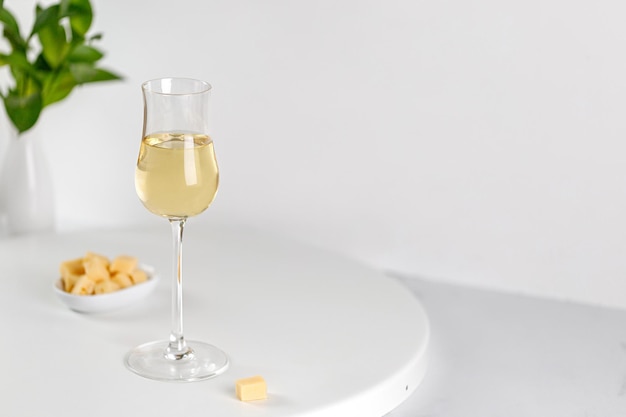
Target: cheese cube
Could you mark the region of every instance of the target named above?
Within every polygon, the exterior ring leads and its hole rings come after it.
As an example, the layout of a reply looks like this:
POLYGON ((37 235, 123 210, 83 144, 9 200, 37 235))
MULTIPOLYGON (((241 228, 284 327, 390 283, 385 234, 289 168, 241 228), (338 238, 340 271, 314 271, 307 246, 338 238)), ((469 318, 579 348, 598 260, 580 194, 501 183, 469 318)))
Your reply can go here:
POLYGON ((79 275, 71 275, 67 274, 62 276, 63 288, 66 292, 71 292, 75 284, 80 277, 79 275))
POLYGON ((60 266, 60 272, 63 283, 63 287, 65 291, 70 292, 75 284, 79 277, 85 274, 82 257, 77 259, 62 262, 60 266))
POLYGON ((107 264, 102 258, 93 256, 95 257, 85 258, 83 263, 85 270, 85 274, 93 280, 97 282, 104 280, 108 280, 110 277, 109 271, 107 267, 107 264))
POLYGON ((122 255, 115 258, 112 262, 110 266, 110 272, 113 274, 120 272, 127 274, 129 274, 136 269, 138 263, 137 258, 129 256, 122 255))
POLYGON ((112 292, 117 290, 120 289, 120 285, 114 281, 112 280, 103 280, 101 281, 96 283, 94 287, 94 294, 102 294, 112 292))
POLYGON ((80 276, 85 273, 83 263, 83 258, 77 258, 79 259, 70 260, 62 262, 60 266, 60 272, 62 277, 69 276, 80 276))
POLYGON ((117 274, 113 276, 111 280, 117 284, 118 284, 120 288, 125 288, 130 286, 133 285, 132 281, 129 275, 124 273, 117 273, 117 274))
POLYGON ((267 398, 267 389, 265 380, 260 376, 251 377, 240 379, 236 381, 236 394, 240 401, 251 401, 265 399, 267 398))
POLYGON ((147 281, 147 273, 144 271, 140 269, 136 269, 130 273, 131 280, 132 280, 134 284, 138 284, 147 281))
POLYGON ((98 254, 93 252, 87 252, 84 257, 82 261, 86 261, 94 258, 105 264, 105 265, 108 269, 110 263, 109 258, 103 255, 98 254))
POLYGON ((92 295, 95 287, 95 283, 88 275, 82 275, 76 282, 71 291, 72 294, 79 295, 92 295))

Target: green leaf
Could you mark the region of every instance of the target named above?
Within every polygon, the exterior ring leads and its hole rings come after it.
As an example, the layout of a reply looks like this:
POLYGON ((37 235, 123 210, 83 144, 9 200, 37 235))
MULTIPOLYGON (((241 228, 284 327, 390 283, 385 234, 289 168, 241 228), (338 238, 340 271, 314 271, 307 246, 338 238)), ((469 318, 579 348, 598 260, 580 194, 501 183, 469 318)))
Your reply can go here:
POLYGON ((2 62, 2 65, 11 65, 12 67, 16 67, 23 70, 30 68, 30 64, 24 54, 19 52, 15 52, 8 55, 6 54, 0 54, 0 62, 2 62))
POLYGON ((0 62, 4 65, 8 64, 11 68, 11 70, 15 78, 17 83, 19 83, 20 74, 27 75, 37 80, 41 80, 41 74, 38 72, 36 67, 29 62, 26 56, 25 52, 19 51, 15 51, 12 53, 7 55, 5 54, 0 54, 0 62))
POLYGON ((61 17, 66 17, 68 16, 69 6, 71 2, 71 0, 61 0, 59 4, 60 8, 59 12, 61 17))
POLYGON ((101 33, 96 33, 88 38, 89 43, 90 42, 98 40, 101 40, 103 38, 103 34, 101 33))
POLYGON ((39 118, 43 106, 41 93, 37 91, 27 96, 19 96, 12 90, 4 99, 5 108, 8 116, 15 126, 20 134, 21 133, 33 127, 39 118))
POLYGON ((92 63, 97 61, 101 59, 104 54, 96 48, 86 45, 79 45, 73 49, 67 57, 69 62, 81 62, 92 63))
POLYGON ((3 34, 7 39, 11 45, 13 49, 25 51, 27 48, 27 42, 22 38, 20 33, 19 26, 15 18, 10 11, 2 7, 0 10, 0 21, 4 27, 3 34))
POLYGON ((43 28, 49 25, 54 25, 60 20, 59 5, 54 5, 45 9, 37 8, 36 17, 29 39, 37 33, 43 28))
POLYGON ((53 72, 53 70, 46 60, 45 59, 43 55, 43 53, 40 53, 35 60, 33 64, 33 68, 37 71, 41 73, 45 74, 53 72))
POLYGON ((17 95, 24 97, 28 96, 36 92, 41 90, 41 84, 38 79, 32 76, 27 72, 16 67, 11 67, 11 72, 15 81, 15 86, 11 90, 17 95))
POLYGON ((74 33, 81 37, 84 37, 88 31, 92 23, 93 17, 93 12, 91 4, 89 0, 69 0, 68 10, 68 14, 70 18, 70 25, 74 33))
POLYGON ((42 52, 44 57, 52 68, 57 68, 62 63, 70 49, 70 45, 67 41, 65 29, 56 21, 53 20, 48 22, 45 26, 41 27, 38 32, 40 42, 42 46, 42 52))
POLYGON ((5 30, 19 34, 19 26, 15 18, 10 11, 2 7, 0 10, 0 22, 2 22, 4 26, 5 30))
POLYGON ((122 77, 104 69, 97 68, 93 65, 88 63, 74 63, 70 65, 70 70, 78 85, 82 84, 105 81, 119 80, 122 77))
POLYGON ((42 93, 42 102, 44 107, 62 100, 68 96, 77 84, 76 81, 70 71, 67 69, 57 74, 50 74, 45 81, 42 93))

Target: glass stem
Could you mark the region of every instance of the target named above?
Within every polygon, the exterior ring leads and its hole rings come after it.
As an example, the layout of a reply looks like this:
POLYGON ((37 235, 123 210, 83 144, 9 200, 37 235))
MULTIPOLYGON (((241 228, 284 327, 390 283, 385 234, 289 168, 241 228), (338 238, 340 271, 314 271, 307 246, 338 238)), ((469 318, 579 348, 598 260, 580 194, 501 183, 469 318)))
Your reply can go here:
POLYGON ((170 218, 174 248, 173 270, 172 293, 171 332, 169 340, 169 345, 165 353, 166 358, 174 360, 180 360, 188 357, 194 353, 187 345, 183 335, 183 294, 182 281, 183 277, 182 264, 182 256, 183 250, 182 246, 183 240, 183 232, 186 218, 170 218))

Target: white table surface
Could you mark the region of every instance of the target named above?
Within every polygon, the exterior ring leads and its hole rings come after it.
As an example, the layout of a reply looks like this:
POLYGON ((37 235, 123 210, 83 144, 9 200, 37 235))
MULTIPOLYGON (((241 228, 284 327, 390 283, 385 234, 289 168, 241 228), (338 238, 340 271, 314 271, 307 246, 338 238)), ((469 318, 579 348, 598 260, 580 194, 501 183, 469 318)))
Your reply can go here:
POLYGON ((169 337, 172 255, 168 224, 164 220, 160 228, 148 231, 104 231, 57 235, 27 236, 0 241, 0 274, 4 278, 0 298, 4 314, 0 318, 3 339, 0 349, 4 362, 0 375, 0 415, 20 416, 109 417, 113 415, 255 417, 379 417, 400 404, 419 386, 427 367, 428 320, 419 302, 403 285, 379 272, 327 252, 252 231, 221 227, 197 228, 191 220, 185 233, 184 280, 185 335, 190 338, 215 344, 229 354, 232 363, 227 371, 214 379, 190 383, 164 383, 143 378, 126 370, 121 360, 127 351, 138 344, 169 337), (87 315, 71 311, 56 298, 52 288, 61 261, 82 256, 88 250, 112 257, 123 254, 137 256, 141 262, 153 265, 162 276, 156 291, 139 304, 108 313, 87 315), (261 374, 268 382, 268 400, 245 403, 235 399, 235 380, 261 374))
MULTIPOLYGON (((428 348, 428 371, 421 385, 386 417, 556 417, 626 417, 626 311, 608 309, 480 290, 405 277, 396 279, 419 299, 427 312, 431 327, 431 336, 428 348)), ((15 398, 27 398, 47 412, 38 415, 58 415, 59 409, 50 408, 45 395, 32 391, 17 395, 16 391, 32 389, 29 380, 44 380, 47 384, 62 383, 63 397, 58 402, 67 405, 64 410, 75 410, 77 388, 82 384, 97 384, 98 375, 91 372, 90 360, 83 360, 81 374, 64 374, 63 363, 57 363, 58 376, 42 375, 35 369, 17 377, 6 372, 0 372, 0 415, 22 416, 24 408, 15 398)), ((163 333, 168 331, 168 312, 159 307, 153 309, 156 325, 144 330, 118 331, 103 325, 107 318, 85 317, 70 325, 78 332, 82 324, 94 324, 106 330, 108 336, 119 342, 108 363, 115 368, 127 345, 152 338, 156 329, 163 333)), ((47 347, 64 341, 39 341, 31 328, 23 328, 16 334, 3 333, 4 339, 0 351, 7 363, 18 360, 28 360, 20 346, 41 342, 40 351, 43 356, 47 347)), ((66 326, 65 320, 75 316, 52 299, 47 284, 34 290, 37 297, 45 299, 48 304, 26 314, 35 315, 52 311, 59 320, 59 326, 66 326)), ((178 391, 187 385, 148 382, 153 392, 150 396, 140 390, 136 392, 146 404, 168 394, 173 402, 178 391)), ((116 402, 115 390, 104 387, 90 396, 93 401, 116 402)), ((168 233, 163 230, 155 244, 165 253, 169 250, 168 233)), ((2 268, 5 295, 20 283, 8 278, 2 268)), ((4 305, 2 320, 22 320, 4 305)), ((126 377, 135 390, 140 378, 128 373, 126 377)), ((64 348, 88 350, 89 346, 76 346, 66 339, 64 348)), ((166 256, 156 262, 158 267, 167 269, 170 259, 166 256)), ((95 415, 92 409, 79 409, 81 415, 95 415)), ((191 415, 184 403, 178 409, 191 415)), ((166 297, 170 288, 164 287, 161 296, 166 297)), ((123 244, 132 245, 137 243, 130 239, 123 244)), ((190 305, 199 302, 191 296, 190 305)), ((190 331, 195 324, 189 323, 186 330, 190 331)), ((129 318, 131 323, 138 318, 134 315, 129 318)), ((106 241, 102 245, 108 247, 113 243, 106 241)), ((75 250, 83 249, 78 241, 75 250)), ((415 325, 408 320, 406 327, 415 325)), ((59 358, 49 357, 54 363, 59 358)), ((187 233, 194 234, 192 226, 187 233)), ((189 246, 189 252, 198 253, 189 246)))

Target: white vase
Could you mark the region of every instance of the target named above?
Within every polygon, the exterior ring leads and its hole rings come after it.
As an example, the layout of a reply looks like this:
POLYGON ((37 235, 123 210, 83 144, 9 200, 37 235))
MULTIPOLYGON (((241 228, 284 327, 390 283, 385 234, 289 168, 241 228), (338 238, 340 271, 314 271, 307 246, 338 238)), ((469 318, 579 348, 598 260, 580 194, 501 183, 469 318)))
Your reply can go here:
POLYGON ((55 205, 53 187, 49 166, 36 129, 32 129, 20 135, 14 134, 9 141, 0 171, 0 235, 5 236, 44 232, 51 232, 55 230, 55 205))

